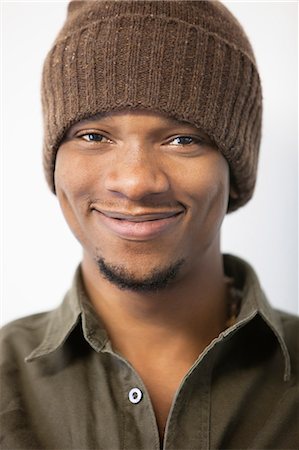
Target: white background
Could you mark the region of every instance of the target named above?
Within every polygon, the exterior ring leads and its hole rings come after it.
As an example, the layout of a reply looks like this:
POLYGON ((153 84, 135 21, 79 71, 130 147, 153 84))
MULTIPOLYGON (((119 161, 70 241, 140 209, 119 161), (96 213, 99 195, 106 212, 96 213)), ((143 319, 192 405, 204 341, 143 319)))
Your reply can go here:
MULTIPOLYGON (((59 304, 72 279, 73 272, 81 257, 81 249, 64 222, 55 197, 49 191, 43 176, 41 160, 42 146, 42 125, 39 92, 42 63, 65 17, 66 1, 52 2, 17 2, 7 1, 2 3, 2 92, 3 100, 2 113, 3 219, 3 278, 1 318, 2 323, 29 314, 52 308, 59 304)), ((297 237, 298 205, 297 177, 298 125, 297 101, 298 97, 298 23, 297 2, 231 2, 224 2, 242 23, 255 49, 264 89, 264 111, 263 136, 257 185, 254 197, 248 205, 227 217, 223 227, 222 247, 224 252, 230 252, 245 258, 256 268, 266 293, 274 306, 298 314, 298 242, 297 237)))

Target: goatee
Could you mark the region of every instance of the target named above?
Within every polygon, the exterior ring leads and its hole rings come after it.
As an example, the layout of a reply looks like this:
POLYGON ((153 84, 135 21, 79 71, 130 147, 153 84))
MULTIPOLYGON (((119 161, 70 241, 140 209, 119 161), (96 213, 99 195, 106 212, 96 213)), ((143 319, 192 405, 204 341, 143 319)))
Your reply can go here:
POLYGON ((145 277, 139 279, 131 273, 122 265, 115 265, 107 263, 103 258, 97 258, 97 264, 100 272, 104 277, 106 279, 122 290, 130 290, 136 292, 154 292, 165 289, 169 284, 173 280, 177 277, 180 269, 184 262, 184 259, 179 260, 173 264, 165 268, 155 268, 145 277))

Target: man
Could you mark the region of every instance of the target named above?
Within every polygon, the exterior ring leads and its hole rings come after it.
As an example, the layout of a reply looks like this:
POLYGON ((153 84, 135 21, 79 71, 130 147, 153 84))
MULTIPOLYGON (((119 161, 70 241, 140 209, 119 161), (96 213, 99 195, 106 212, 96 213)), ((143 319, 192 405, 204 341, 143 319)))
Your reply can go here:
POLYGON ((48 183, 57 197, 67 222, 84 249, 82 262, 75 275, 73 285, 58 310, 17 320, 2 330, 2 385, 1 430, 2 448, 89 449, 227 449, 231 448, 274 449, 298 449, 298 318, 273 310, 264 295, 254 271, 246 262, 220 252, 220 230, 225 214, 239 208, 251 198, 255 184, 261 124, 261 85, 252 49, 241 27, 224 6, 217 2, 161 1, 138 1, 80 1, 70 2, 67 19, 45 62, 42 91, 45 126, 44 165, 48 183))

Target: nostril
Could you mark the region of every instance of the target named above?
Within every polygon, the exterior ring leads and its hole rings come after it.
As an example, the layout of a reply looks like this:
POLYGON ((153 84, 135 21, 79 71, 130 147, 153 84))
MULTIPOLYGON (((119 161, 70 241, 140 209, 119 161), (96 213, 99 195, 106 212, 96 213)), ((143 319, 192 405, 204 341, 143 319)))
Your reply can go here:
POLYGON ((170 187, 168 176, 155 164, 146 167, 133 165, 129 167, 122 164, 115 167, 113 167, 106 177, 105 182, 105 186, 108 191, 121 194, 132 200, 140 200, 150 195, 164 193, 168 191, 170 187))

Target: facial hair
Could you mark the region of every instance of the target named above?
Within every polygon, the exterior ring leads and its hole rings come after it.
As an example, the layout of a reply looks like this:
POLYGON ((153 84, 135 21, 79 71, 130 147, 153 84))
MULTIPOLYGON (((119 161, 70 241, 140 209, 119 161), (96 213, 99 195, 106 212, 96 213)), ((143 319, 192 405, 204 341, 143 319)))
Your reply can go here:
POLYGON ((182 265, 185 261, 181 259, 165 268, 154 268, 145 278, 137 278, 122 265, 116 265, 110 264, 103 258, 98 258, 97 261, 98 268, 100 272, 104 277, 107 280, 122 290, 128 290, 136 292, 156 292, 164 289, 168 286, 170 282, 176 278, 182 265))

